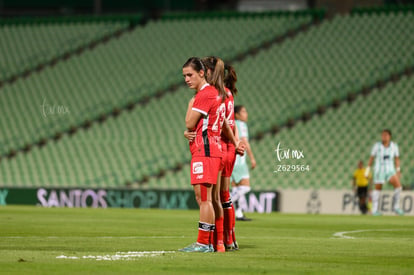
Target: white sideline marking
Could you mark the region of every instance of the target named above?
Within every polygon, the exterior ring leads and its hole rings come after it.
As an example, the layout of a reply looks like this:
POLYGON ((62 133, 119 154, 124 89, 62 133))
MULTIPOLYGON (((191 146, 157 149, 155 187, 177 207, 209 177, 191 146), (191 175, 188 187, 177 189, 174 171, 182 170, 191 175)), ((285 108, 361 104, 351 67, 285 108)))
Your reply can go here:
POLYGON ((56 259, 94 259, 98 261, 108 261, 125 260, 129 260, 133 258, 147 257, 151 257, 164 255, 170 253, 175 253, 175 251, 131 251, 127 252, 117 252, 113 255, 90 255, 75 257, 77 256, 69 256, 61 255, 56 257, 56 259))
POLYGON ((349 231, 337 232, 333 234, 333 237, 341 238, 346 239, 355 239, 355 237, 349 236, 346 235, 348 234, 359 233, 363 232, 380 231, 401 231, 397 229, 366 229, 364 230, 357 230, 349 231))

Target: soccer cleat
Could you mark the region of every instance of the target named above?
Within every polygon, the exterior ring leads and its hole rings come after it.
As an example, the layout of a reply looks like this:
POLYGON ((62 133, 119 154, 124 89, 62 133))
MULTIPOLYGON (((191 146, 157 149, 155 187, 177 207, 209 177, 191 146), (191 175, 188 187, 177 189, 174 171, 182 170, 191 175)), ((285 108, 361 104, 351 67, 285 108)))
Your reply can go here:
POLYGON ((214 248, 213 250, 210 245, 206 245, 195 243, 192 244, 186 247, 179 250, 181 252, 202 252, 200 253, 214 252, 214 248))
POLYGON ((382 216, 382 213, 381 213, 377 211, 378 212, 375 212, 371 215, 374 216, 382 216))
POLYGON ((224 244, 217 244, 216 252, 220 253, 224 253, 226 250, 224 244))
POLYGON ((239 250, 239 247, 237 241, 235 241, 233 242, 234 250, 239 250))
POLYGON ((404 215, 404 211, 402 209, 398 208, 393 211, 398 215, 403 216, 404 215))
POLYGON ((229 244, 231 245, 225 245, 225 251, 228 252, 232 252, 236 250, 234 244, 234 243, 229 244))

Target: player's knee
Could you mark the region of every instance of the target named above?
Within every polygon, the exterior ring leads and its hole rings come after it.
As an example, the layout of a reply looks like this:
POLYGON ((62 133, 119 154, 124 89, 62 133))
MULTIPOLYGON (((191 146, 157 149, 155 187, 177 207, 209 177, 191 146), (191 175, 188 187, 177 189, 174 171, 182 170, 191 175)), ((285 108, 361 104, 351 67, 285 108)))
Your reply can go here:
POLYGON ((201 204, 201 197, 196 194, 195 197, 196 201, 199 207, 201 204))
POLYGON ((221 206, 221 201, 219 196, 214 196, 212 200, 213 205, 214 207, 218 207, 221 206))

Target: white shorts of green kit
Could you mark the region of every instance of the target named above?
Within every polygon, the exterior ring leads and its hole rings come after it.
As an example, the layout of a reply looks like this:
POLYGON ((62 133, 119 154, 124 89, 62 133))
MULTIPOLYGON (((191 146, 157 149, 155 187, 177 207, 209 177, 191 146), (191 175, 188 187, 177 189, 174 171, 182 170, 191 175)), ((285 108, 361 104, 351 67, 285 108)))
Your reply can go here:
POLYGON ((383 184, 387 182, 391 179, 391 177, 395 175, 396 173, 395 169, 390 169, 390 170, 386 172, 384 171, 375 172, 374 175, 374 184, 383 184))
POLYGON ((236 183, 236 184, 240 183, 240 181, 244 179, 248 179, 250 177, 248 168, 247 163, 242 163, 244 164, 240 164, 234 165, 233 171, 231 177, 231 181, 236 183))

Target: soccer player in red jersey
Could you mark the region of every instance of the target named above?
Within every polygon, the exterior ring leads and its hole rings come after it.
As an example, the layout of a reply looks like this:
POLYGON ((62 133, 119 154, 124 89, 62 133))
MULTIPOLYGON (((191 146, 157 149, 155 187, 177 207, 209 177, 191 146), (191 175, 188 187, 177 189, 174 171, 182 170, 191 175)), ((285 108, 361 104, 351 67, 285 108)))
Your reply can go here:
MULTIPOLYGON (((230 189, 231 176, 236 158, 236 151, 234 146, 227 138, 223 137, 222 142, 223 151, 225 152, 224 165, 221 177, 220 196, 224 213, 224 239, 226 250, 232 251, 230 250, 238 249, 238 245, 235 237, 235 233, 234 229, 235 225, 235 211, 231 200, 229 188, 230 189)), ((225 84, 227 93, 227 97, 225 101, 226 109, 226 118, 230 127, 233 131, 237 140, 238 140, 237 126, 235 126, 234 113, 234 97, 238 91, 235 85, 237 81, 237 76, 233 67, 229 65, 225 65, 225 84)))
POLYGON ((224 99, 226 95, 223 82, 224 72, 224 64, 221 60, 218 62, 211 79, 211 86, 206 79, 206 69, 201 59, 192 56, 183 66, 183 75, 188 86, 196 91, 195 96, 190 100, 185 119, 186 127, 188 131, 195 131, 195 136, 189 143, 192 156, 191 165, 191 183, 194 189, 196 198, 200 208, 200 214, 198 235, 197 242, 190 245, 180 250, 184 252, 213 252, 214 249, 211 244, 212 236, 214 232, 215 213, 212 202, 212 191, 213 187, 216 183, 222 160, 221 141, 221 134, 222 128, 238 150, 239 145, 225 120, 225 110, 224 99))
MULTIPOLYGON (((213 205, 215 212, 215 230, 214 247, 217 252, 223 252, 226 250, 232 250, 237 248, 237 242, 235 242, 234 231, 235 219, 234 212, 234 208, 231 201, 229 192, 230 180, 234 164, 236 154, 236 150, 234 146, 226 136, 222 134, 222 147, 223 155, 221 171, 219 173, 217 185, 213 187, 213 205)), ((233 94, 238 93, 234 83, 237 81, 237 76, 232 66, 226 65, 225 68, 225 76, 224 81, 225 85, 226 97, 224 102, 226 109, 226 119, 230 128, 238 139, 235 132, 236 128, 234 128, 234 103, 233 94)), ((207 81, 210 82, 219 58, 215 57, 202 58, 207 70, 207 81)), ((184 136, 190 140, 194 132, 189 132, 185 131, 184 136)))

